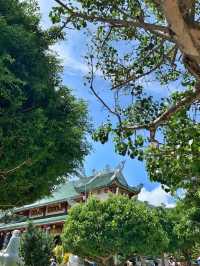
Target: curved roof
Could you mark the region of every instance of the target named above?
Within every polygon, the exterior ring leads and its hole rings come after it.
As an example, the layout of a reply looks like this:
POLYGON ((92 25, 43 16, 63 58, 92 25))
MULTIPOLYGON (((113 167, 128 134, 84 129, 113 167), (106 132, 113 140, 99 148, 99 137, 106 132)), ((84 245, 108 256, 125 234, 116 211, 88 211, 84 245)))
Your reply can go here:
POLYGON ((137 195, 140 191, 141 187, 133 187, 129 186, 121 171, 119 169, 113 170, 115 171, 100 172, 92 176, 83 178, 77 180, 71 181, 69 181, 58 186, 54 191, 50 197, 46 197, 43 199, 35 202, 35 203, 18 208, 15 209, 16 212, 28 209, 35 208, 55 203, 71 200, 80 197, 80 193, 85 191, 89 192, 96 189, 108 186, 115 182, 119 185, 131 192, 133 192, 137 195))
MULTIPOLYGON (((66 213, 65 215, 55 216, 44 218, 32 220, 30 221, 35 225, 41 225, 52 224, 56 223, 65 222, 67 217, 66 213)), ((12 223, 4 224, 0 224, 0 230, 13 230, 21 228, 26 228, 28 224, 29 221, 23 221, 25 222, 12 223)))

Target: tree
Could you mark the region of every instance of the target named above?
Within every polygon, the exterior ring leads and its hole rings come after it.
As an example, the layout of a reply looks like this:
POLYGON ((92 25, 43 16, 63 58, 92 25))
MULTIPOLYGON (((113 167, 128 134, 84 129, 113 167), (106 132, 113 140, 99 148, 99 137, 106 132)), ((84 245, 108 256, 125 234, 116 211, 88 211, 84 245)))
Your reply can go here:
POLYGON ((94 134, 94 139, 105 143, 111 135, 117 152, 122 155, 128 154, 131 158, 146 159, 150 178, 168 186, 171 190, 181 187, 188 188, 194 173, 198 180, 200 171, 199 166, 199 134, 200 130, 198 117, 199 111, 200 88, 199 84, 200 78, 200 55, 199 42, 200 26, 199 22, 200 14, 200 0, 194 0, 133 0, 101 1, 81 0, 77 1, 63 0, 54 0, 59 6, 54 7, 51 13, 52 21, 60 25, 80 30, 84 28, 91 29, 92 36, 89 40, 89 51, 86 56, 90 69, 88 80, 92 92, 114 119, 106 121, 94 134), (114 97, 113 107, 106 102, 98 91, 102 92, 100 88, 96 88, 95 74, 98 70, 106 81, 114 97), (174 93, 163 98, 155 97, 149 91, 149 83, 157 87, 161 85, 165 91, 169 84, 173 89, 174 93), (184 137, 179 134, 184 132, 184 137), (180 89, 177 84, 181 84, 180 89))
POLYGON ((51 235, 40 229, 35 227, 30 223, 27 228, 26 232, 22 235, 22 238, 20 248, 20 254, 22 257, 26 266, 49 266, 50 264, 50 259, 52 255, 53 243, 53 239, 51 235))
POLYGON ((172 254, 176 253, 178 248, 178 240, 176 232, 174 230, 175 227, 180 218, 179 213, 177 215, 176 208, 167 208, 164 206, 158 206, 160 207, 156 207, 156 209, 157 217, 159 218, 159 222, 161 225, 166 234, 167 234, 168 242, 167 249, 166 247, 165 253, 172 254))
MULTIPOLYGON (((63 175, 67 176, 80 166, 85 155, 87 155, 89 148, 85 136, 88 131, 87 112, 86 104, 82 101, 76 99, 68 88, 62 85, 60 76, 62 68, 55 55, 50 50, 51 46, 57 39, 54 32, 59 33, 56 27, 46 31, 41 29, 40 24, 40 17, 37 6, 33 1, 26 1, 10 0, 6 1, 0 0, 0 105, 0 208, 4 209, 29 203, 50 194, 56 185, 63 181, 63 175)), ((57 37, 61 38, 62 34, 57 37)))
POLYGON ((200 235, 199 224, 193 221, 191 216, 194 210, 188 207, 184 200, 182 200, 177 202, 176 208, 169 209, 161 207, 157 208, 158 213, 159 221, 167 235, 169 241, 167 249, 164 251, 169 254, 173 254, 177 261, 181 259, 186 261, 188 266, 190 266, 192 262, 192 259, 197 259, 194 256, 195 249, 199 248, 200 241, 199 243, 200 235))
POLYGON ((166 235, 159 223, 154 209, 148 207, 143 203, 136 201, 125 196, 115 195, 104 201, 93 198, 91 198, 85 203, 78 204, 71 208, 65 224, 62 238, 64 247, 65 250, 81 257, 95 261, 101 265, 112 265, 112 258, 114 255, 121 254, 127 259, 136 254, 140 256, 147 255, 156 255, 161 254, 166 247, 168 242, 166 235))
POLYGON ((179 202, 175 210, 174 215, 176 222, 176 223, 173 230, 177 240, 178 245, 177 246, 177 252, 183 256, 187 262, 188 266, 192 265, 192 259, 196 259, 198 257, 193 257, 193 254, 196 247, 199 247, 200 241, 199 243, 200 235, 199 225, 195 223, 191 220, 191 214, 193 211, 192 209, 188 209, 184 202, 179 202))

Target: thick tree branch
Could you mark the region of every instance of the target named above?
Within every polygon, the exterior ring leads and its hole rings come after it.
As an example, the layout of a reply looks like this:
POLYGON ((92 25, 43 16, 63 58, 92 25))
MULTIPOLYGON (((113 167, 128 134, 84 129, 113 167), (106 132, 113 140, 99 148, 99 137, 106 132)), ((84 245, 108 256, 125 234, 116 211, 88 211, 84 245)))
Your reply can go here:
POLYGON ((145 21, 137 20, 129 20, 117 19, 107 16, 101 16, 89 15, 85 13, 81 12, 76 12, 70 8, 64 3, 60 0, 53 0, 57 3, 67 10, 65 11, 67 11, 71 16, 81 18, 91 22, 95 22, 93 21, 99 22, 106 23, 114 27, 134 27, 143 29, 147 31, 149 31, 165 39, 169 39, 170 40, 169 30, 167 27, 159 25, 143 22, 145 21))
POLYGON ((187 22, 182 11, 182 5, 187 6, 187 8, 192 8, 194 1, 190 1, 168 0, 163 0, 163 5, 164 13, 165 15, 172 32, 171 37, 173 39, 176 41, 177 45, 184 55, 186 55, 192 57, 194 61, 196 61, 199 65, 200 61, 200 51, 199 44, 200 32, 200 28, 198 28, 194 25, 187 22))
MULTIPOLYGON (((121 27, 128 28, 138 28, 150 33, 155 34, 165 40, 169 40, 170 43, 175 43, 173 49, 174 53, 171 60, 173 65, 178 51, 182 53, 185 66, 190 73, 197 79, 197 85, 194 92, 186 96, 176 103, 172 105, 152 122, 150 124, 122 126, 122 123, 120 114, 114 110, 113 111, 98 94, 93 87, 94 74, 93 65, 92 68, 92 74, 90 88, 93 93, 96 97, 103 105, 107 110, 118 118, 122 130, 138 130, 145 129, 150 131, 150 140, 154 142, 156 129, 160 126, 164 125, 173 115, 182 109, 190 106, 195 102, 200 100, 200 55, 200 27, 194 22, 188 20, 189 17, 194 15, 195 0, 152 0, 163 14, 167 21, 168 26, 164 26, 156 24, 147 23, 142 19, 137 18, 132 18, 127 15, 127 19, 115 18, 109 16, 103 15, 89 14, 83 11, 75 11, 61 0, 53 0, 58 4, 64 8, 67 11, 68 15, 74 18, 79 18, 91 22, 99 22, 117 28, 121 27)), ((130 76, 126 80, 112 88, 113 89, 119 88, 138 78, 134 73, 130 76)), ((163 57, 158 64, 147 72, 141 75, 147 75, 151 73, 163 63, 163 57)))
POLYGON ((192 11, 193 8, 195 4, 196 0, 181 0, 180 2, 179 0, 179 4, 181 11, 184 13, 182 14, 190 13, 188 12, 192 11))
POLYGON ((181 109, 189 106, 193 103, 200 100, 200 91, 199 89, 194 92, 194 93, 190 95, 185 97, 177 103, 173 105, 160 116, 152 123, 152 126, 156 126, 154 127, 156 128, 164 123, 169 120, 169 118, 177 112, 181 110, 181 109))
MULTIPOLYGON (((138 80, 144 77, 149 75, 160 67, 164 62, 164 60, 168 58, 168 57, 172 52, 177 50, 176 44, 175 46, 174 46, 170 49, 166 55, 163 55, 163 56, 159 62, 152 68, 148 71, 147 71, 144 73, 140 75, 136 75, 135 73, 132 75, 127 79, 116 85, 111 88, 111 90, 114 90, 119 89, 124 86, 131 82, 132 81, 138 80)), ((141 62, 142 65, 145 62, 141 62)))
POLYGON ((156 129, 160 126, 164 125, 172 116, 183 108, 185 108, 189 106, 193 103, 197 101, 200 101, 200 89, 198 86, 193 94, 192 92, 190 95, 189 95, 185 97, 175 104, 174 104, 171 106, 163 113, 158 117, 151 123, 148 125, 139 125, 127 126, 123 128, 124 130, 129 129, 133 130, 146 129, 150 131, 150 140, 155 140, 154 138, 156 129))
POLYGON ((200 67, 198 63, 190 57, 188 56, 184 56, 183 58, 183 62, 188 71, 194 76, 195 79, 196 77, 196 80, 200 81, 200 67))

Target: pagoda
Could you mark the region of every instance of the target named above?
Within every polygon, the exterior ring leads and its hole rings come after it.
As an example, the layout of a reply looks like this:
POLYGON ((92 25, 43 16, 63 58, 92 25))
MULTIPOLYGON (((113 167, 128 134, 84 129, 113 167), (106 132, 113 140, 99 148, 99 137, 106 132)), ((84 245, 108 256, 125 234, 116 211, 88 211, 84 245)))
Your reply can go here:
POLYGON ((91 176, 69 181, 58 186, 54 191, 50 197, 47 197, 32 204, 23 206, 12 210, 12 215, 8 215, 2 214, 0 218, 0 233, 1 237, 16 229, 23 231, 25 230, 29 221, 38 226, 50 232, 55 235, 60 235, 64 223, 67 218, 67 214, 70 207, 77 203, 86 201, 89 196, 93 195, 98 198, 103 200, 109 197, 109 193, 128 195, 130 198, 138 195, 141 189, 141 186, 135 187, 129 186, 123 175, 121 167, 116 169, 103 171, 95 173, 91 176))

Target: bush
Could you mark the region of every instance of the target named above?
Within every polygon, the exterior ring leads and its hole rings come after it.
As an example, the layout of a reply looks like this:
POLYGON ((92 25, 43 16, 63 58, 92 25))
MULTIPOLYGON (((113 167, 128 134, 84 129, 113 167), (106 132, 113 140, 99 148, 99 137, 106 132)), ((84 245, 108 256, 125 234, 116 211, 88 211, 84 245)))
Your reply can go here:
POLYGON ((21 241, 20 250, 20 254, 24 260, 25 266, 49 266, 50 262, 50 259, 52 255, 53 243, 53 237, 40 229, 35 227, 30 223, 28 226, 27 230, 23 235, 21 241))
POLYGON ((83 258, 94 261, 102 265, 110 265, 114 253, 115 254, 123 254, 124 258, 128 258, 135 254, 147 256, 148 255, 160 255, 165 251, 168 244, 168 240, 167 235, 159 222, 158 215, 155 209, 150 207, 144 203, 134 200, 122 195, 112 195, 109 199, 102 201, 92 197, 88 199, 86 203, 75 204, 69 211, 67 219, 64 228, 62 239, 64 250, 83 258))

